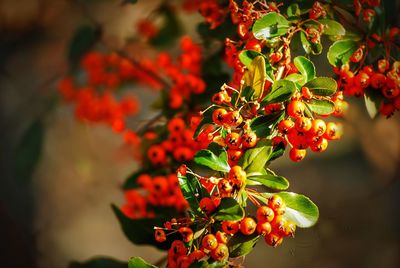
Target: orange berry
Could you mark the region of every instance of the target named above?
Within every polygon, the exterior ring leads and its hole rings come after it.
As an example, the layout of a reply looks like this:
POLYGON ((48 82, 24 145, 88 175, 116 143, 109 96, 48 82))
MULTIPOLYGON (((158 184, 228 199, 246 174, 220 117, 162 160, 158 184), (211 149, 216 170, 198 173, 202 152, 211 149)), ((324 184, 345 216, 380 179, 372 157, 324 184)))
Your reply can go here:
POLYGON ((270 233, 272 229, 271 224, 268 222, 258 222, 257 225, 257 230, 258 234, 265 236, 266 235, 270 233))
POLYGON ((253 218, 249 217, 245 217, 245 218, 241 220, 240 225, 240 231, 245 235, 250 235, 255 232, 257 225, 257 224, 253 218))
POLYGON ((221 108, 218 108, 213 112, 212 117, 213 122, 218 125, 223 125, 225 121, 225 119, 228 113, 225 109, 221 108))
POLYGON ((326 122, 321 119, 316 119, 312 121, 310 130, 309 130, 307 134, 309 134, 313 136, 321 136, 325 133, 326 129, 326 122))
POLYGON ((213 201, 209 197, 205 197, 200 200, 199 205, 203 212, 207 214, 208 215, 215 211, 216 209, 216 207, 213 201))
POLYGON ((215 249, 211 251, 211 256, 214 260, 219 261, 221 261, 227 259, 229 255, 229 250, 225 243, 219 243, 215 249))
POLYGON ((239 229, 239 222, 235 221, 223 221, 222 224, 222 229, 226 234, 230 234, 232 235, 237 233, 239 229))
POLYGON ((183 241, 187 243, 191 241, 193 238, 193 232, 191 228, 187 227, 180 227, 179 229, 179 233, 182 235, 183 239, 183 241))
POLYGON ((225 118, 225 122, 228 126, 232 126, 235 127, 240 125, 243 121, 243 120, 242 116, 241 116, 239 111, 231 111, 230 113, 229 111, 225 118))
POLYGON ((295 125, 295 123, 290 119, 284 119, 286 120, 281 120, 278 124, 278 131, 282 134, 287 134, 295 125))
POLYGON ((297 100, 293 100, 295 101, 290 102, 288 106, 287 107, 287 111, 288 115, 294 118, 300 117, 303 115, 305 108, 305 106, 303 102, 297 100))
POLYGON ((310 148, 313 152, 322 152, 326 150, 328 145, 328 141, 324 138, 321 138, 318 142, 314 143, 311 143, 310 148))
POLYGON ((263 222, 270 222, 272 221, 274 217, 274 213, 273 209, 267 206, 262 206, 258 208, 256 213, 258 221, 263 222))
POLYGON ((282 244, 283 240, 283 237, 275 233, 270 233, 264 237, 266 243, 271 246, 274 247, 276 247, 282 244))
POLYGON ((310 130, 312 126, 312 122, 310 118, 304 116, 296 118, 295 125, 296 129, 301 132, 306 132, 310 130))
POLYGON ((218 241, 216 237, 212 234, 208 234, 204 236, 202 240, 202 245, 205 249, 209 250, 213 250, 217 248, 218 244, 218 241))
POLYGON ((292 148, 289 153, 289 156, 292 161, 297 162, 298 162, 304 159, 306 154, 306 150, 304 149, 300 149, 292 148))
POLYGON ((189 259, 192 263, 196 261, 198 261, 203 258, 205 257, 205 253, 202 251, 197 249, 197 250, 192 251, 189 255, 189 259))
POLYGON ((219 243, 227 244, 226 243, 228 242, 228 238, 226 234, 224 232, 218 231, 215 236, 216 236, 217 239, 219 243))
POLYGON ((245 182, 247 175, 246 177, 246 172, 243 170, 241 166, 233 166, 230 170, 228 174, 228 179, 232 181, 232 182, 237 185, 241 185, 245 182))
POLYGON ((155 240, 158 242, 162 242, 166 241, 167 237, 166 239, 166 235, 165 232, 161 229, 156 229, 155 232, 155 240))
POLYGON ((253 132, 245 132, 242 136, 242 143, 243 147, 247 148, 251 148, 255 146, 257 143, 257 135, 253 132))
POLYGON ((233 133, 230 133, 226 136, 225 141, 229 149, 239 149, 240 145, 241 147, 242 140, 240 134, 239 134, 235 132, 231 132, 233 133))

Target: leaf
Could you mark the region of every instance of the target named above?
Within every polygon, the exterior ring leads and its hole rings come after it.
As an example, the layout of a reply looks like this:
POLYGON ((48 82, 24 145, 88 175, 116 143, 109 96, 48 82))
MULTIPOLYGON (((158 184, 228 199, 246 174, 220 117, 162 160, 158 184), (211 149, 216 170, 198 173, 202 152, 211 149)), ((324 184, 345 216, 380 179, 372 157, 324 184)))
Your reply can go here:
POLYGON ((271 64, 269 62, 268 58, 265 57, 264 54, 260 53, 256 51, 250 50, 242 50, 239 55, 239 58, 242 63, 248 68, 250 68, 252 62, 257 56, 261 56, 264 58, 265 64, 265 69, 267 77, 266 77, 269 81, 273 82, 273 72, 271 64))
POLYGON ((197 138, 198 136, 201 132, 204 126, 208 124, 212 124, 213 122, 212 116, 213 112, 218 108, 215 106, 213 106, 203 113, 203 117, 196 129, 194 134, 193 138, 197 138))
POLYGON ((303 228, 308 228, 314 225, 318 221, 319 213, 318 207, 307 197, 303 195, 290 192, 280 192, 275 194, 267 193, 262 194, 266 197, 262 197, 255 195, 254 196, 266 204, 267 204, 269 197, 273 195, 277 195, 282 198, 286 206, 286 211, 284 217, 294 222, 298 227, 303 228))
POLYGON ((312 112, 321 115, 327 115, 333 113, 335 109, 335 106, 333 102, 328 100, 323 100, 313 99, 308 102, 307 101, 307 105, 312 112))
POLYGON ((259 182, 261 184, 269 188, 279 190, 285 190, 289 187, 289 183, 287 179, 281 176, 277 176, 272 174, 267 174, 263 175, 259 175, 255 176, 247 177, 248 180, 259 182))
POLYGON ((286 34, 289 28, 289 23, 286 18, 279 14, 275 12, 270 12, 255 22, 252 29, 255 39, 269 39, 274 37, 281 36, 286 34))
POLYGON ((129 260, 128 265, 129 268, 157 268, 157 267, 146 262, 143 259, 139 257, 134 257, 129 260))
POLYGON ((93 48, 93 47, 99 38, 101 33, 101 29, 93 26, 85 25, 77 29, 72 38, 69 44, 68 51, 68 58, 71 65, 75 65, 78 64, 83 55, 93 48))
POLYGON ((271 91, 265 96, 261 103, 264 105, 266 104, 283 102, 291 98, 291 96, 295 93, 296 89, 296 88, 295 84, 291 81, 283 79, 279 80, 278 80, 273 83, 271 91))
POLYGON ((200 207, 199 202, 198 200, 202 198, 202 187, 197 178, 188 174, 184 176, 178 173, 178 179, 181 191, 184 197, 187 201, 188 202, 191 209, 194 214, 200 216, 204 216, 204 215, 200 207))
POLYGON ((126 268, 128 265, 128 263, 115 260, 111 258, 103 257, 98 257, 82 263, 74 261, 69 264, 67 268, 126 268))
POLYGON ((285 150, 285 145, 282 143, 278 144, 278 145, 274 147, 273 151, 269 159, 270 162, 277 158, 281 157, 284 154, 285 150))
POLYGON ((292 4, 287 8, 287 15, 289 19, 298 17, 301 15, 301 11, 298 4, 296 3, 292 4))
POLYGON ((244 210, 234 198, 228 198, 223 198, 222 197, 221 202, 216 211, 213 217, 216 220, 221 221, 230 220, 234 221, 241 220, 244 216, 244 210))
POLYGON ((258 57, 254 58, 252 62, 248 68, 245 72, 243 76, 244 83, 244 87, 249 86, 254 89, 254 98, 258 98, 263 93, 265 81, 267 76, 266 73, 266 67, 265 60, 263 56, 256 56, 258 57))
POLYGON ((316 44, 308 40, 306 34, 305 36, 304 32, 300 32, 300 38, 303 48, 307 54, 319 55, 322 51, 322 45, 319 43, 316 44))
POLYGON ((294 64, 295 66, 302 75, 303 78, 304 79, 298 82, 300 85, 304 85, 307 82, 315 78, 316 73, 314 64, 308 59, 303 56, 299 56, 294 58, 294 64))
POLYGON ((379 113, 379 109, 383 100, 382 96, 376 90, 370 89, 369 88, 364 91, 364 99, 366 108, 368 113, 371 118, 375 118, 378 113, 379 113))
POLYGON ((310 81, 305 84, 304 86, 309 88, 312 93, 319 96, 328 96, 332 95, 336 92, 337 88, 337 82, 333 79, 329 77, 317 77, 310 81))
POLYGON ((223 158, 217 156, 209 150, 201 150, 196 153, 196 154, 194 158, 194 162, 200 165, 202 165, 208 167, 213 170, 218 171, 227 172, 231 169, 230 168, 228 164, 227 161, 223 160, 223 158))
POLYGON ((291 81, 295 83, 302 84, 303 84, 305 79, 302 77, 304 76, 298 73, 293 73, 285 77, 285 80, 291 81))
POLYGON ((344 27, 338 22, 334 20, 328 19, 319 19, 318 21, 324 25, 324 29, 323 34, 327 35, 342 36, 346 34, 346 31, 344 27))
POLYGON ((259 236, 256 232, 251 235, 245 235, 241 234, 241 233, 237 234, 230 239, 228 243, 229 252, 229 256, 234 258, 246 255, 252 251, 258 241, 259 237, 260 239, 260 234, 259 236))
POLYGON ((327 56, 329 63, 334 66, 341 66, 347 63, 352 55, 357 49, 358 48, 357 43, 356 41, 352 40, 338 40, 331 45, 328 51, 327 56))
POLYGON ((249 101, 253 99, 254 91, 252 87, 248 86, 244 88, 240 93, 240 97, 244 97, 247 101, 249 101))
POLYGON ((230 266, 228 265, 227 265, 226 261, 220 261, 222 262, 215 261, 211 258, 210 257, 208 261, 205 260, 201 261, 197 261, 193 263, 188 267, 191 268, 227 268, 230 266))
POLYGON ((270 140, 260 140, 254 148, 251 148, 246 151, 244 155, 240 158, 239 162, 242 167, 246 172, 247 173, 258 172, 262 172, 264 169, 264 167, 268 160, 272 152, 272 144, 270 140))
MULTIPOLYGON (((175 216, 177 214, 171 209, 168 216, 163 217, 158 214, 156 218, 149 218, 131 219, 126 216, 116 205, 112 205, 112 209, 118 220, 125 235, 129 240, 135 244, 140 245, 151 245, 157 247, 158 249, 162 249, 166 250, 170 248, 170 243, 174 240, 173 237, 162 243, 157 242, 154 237, 154 226, 163 226, 164 222, 175 216)), ((176 235, 176 238, 179 238, 179 235, 176 235)), ((176 234, 171 234, 172 237, 176 234)))
POLYGON ((250 121, 250 127, 252 131, 256 134, 258 138, 264 138, 270 135, 271 134, 272 126, 276 123, 280 121, 284 113, 280 112, 281 113, 278 113, 267 115, 258 116, 250 121))
POLYGON ((14 163, 15 176, 18 180, 26 182, 30 180, 35 169, 40 159, 43 144, 44 136, 44 128, 43 124, 39 119, 31 124, 27 130, 23 135, 19 143, 16 148, 14 163))

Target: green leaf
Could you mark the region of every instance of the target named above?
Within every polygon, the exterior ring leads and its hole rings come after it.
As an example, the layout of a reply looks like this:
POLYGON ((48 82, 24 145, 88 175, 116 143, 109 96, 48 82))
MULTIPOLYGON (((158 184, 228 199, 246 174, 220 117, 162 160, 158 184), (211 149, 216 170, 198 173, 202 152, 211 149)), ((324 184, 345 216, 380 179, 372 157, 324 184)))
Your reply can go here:
POLYGON ((101 33, 101 29, 93 26, 85 25, 77 29, 72 38, 69 44, 68 51, 68 58, 71 65, 75 65, 78 64, 83 55, 93 48, 93 47, 99 38, 101 33))
POLYGON ((194 134, 193 138, 197 138, 198 136, 201 132, 204 126, 208 124, 213 124, 212 113, 218 108, 215 106, 213 106, 203 113, 203 117, 196 129, 194 134))
POLYGON ((256 232, 251 235, 245 235, 241 234, 241 233, 237 234, 230 239, 228 243, 229 252, 229 256, 234 258, 246 255, 252 251, 258 241, 259 237, 260 239, 260 234, 259 236, 256 232))
POLYGON ((328 51, 327 56, 329 63, 334 66, 341 66, 347 63, 354 52, 357 50, 358 46, 356 41, 352 40, 338 40, 331 45, 328 51))
POLYGON ((328 35, 342 36, 346 34, 346 31, 344 27, 338 22, 334 20, 328 19, 319 19, 318 21, 324 25, 324 29, 323 34, 328 35))
POLYGON ((304 86, 308 87, 310 90, 314 95, 323 96, 328 96, 332 95, 336 92, 337 88, 337 84, 335 80, 329 77, 317 77, 310 81, 305 84, 304 86))
POLYGON ((305 79, 304 79, 303 75, 302 75, 298 73, 293 73, 285 77, 285 80, 291 81, 295 83, 302 84, 303 84, 305 79))
POLYGON ((300 85, 304 85, 307 82, 315 78, 316 73, 314 64, 308 59, 306 57, 302 56, 299 56, 294 58, 294 64, 300 73, 302 74, 303 80, 302 80, 298 82, 300 85))
POLYGON ((255 93, 252 87, 248 86, 244 88, 240 93, 240 97, 244 97, 247 101, 249 101, 253 99, 254 92, 255 93))
POLYGON ((256 99, 263 94, 264 86, 267 77, 266 72, 266 64, 265 60, 263 56, 256 56, 258 57, 254 58, 250 65, 243 75, 244 84, 245 88, 246 86, 250 86, 254 91, 254 98, 257 98, 256 99))
POLYGON ((256 134, 258 138, 263 138, 267 137, 271 134, 272 128, 273 125, 279 122, 284 114, 283 112, 272 114, 259 116, 251 120, 250 125, 251 130, 256 134))
POLYGON ((248 68, 250 68, 252 62, 256 57, 261 56, 264 58, 265 67, 266 75, 267 75, 266 79, 267 79, 272 82, 273 82, 273 72, 271 64, 269 62, 268 58, 265 57, 264 54, 251 50, 244 50, 240 52, 239 57, 240 61, 248 68))
POLYGON ((242 167, 246 172, 246 173, 261 172, 264 170, 264 167, 268 160, 272 152, 272 144, 270 140, 260 140, 254 148, 251 148, 246 151, 244 155, 240 158, 239 162, 242 167))
POLYGON ((272 103, 277 103, 289 100, 296 90, 296 88, 295 84, 291 81, 283 79, 279 80, 278 80, 273 83, 271 91, 265 96, 261 103, 264 105, 272 103))
POLYGON ((319 43, 316 44, 308 40, 307 37, 304 32, 300 32, 300 38, 303 48, 307 54, 319 55, 322 51, 322 45, 319 43))
POLYGON ((371 118, 375 118, 378 113, 379 113, 379 109, 383 100, 382 95, 381 97, 380 93, 373 89, 372 89, 369 88, 364 91, 364 99, 366 108, 368 113, 371 118))
POLYGON ((170 215, 163 217, 158 214, 156 218, 147 218, 133 219, 129 218, 116 206, 112 204, 112 209, 118 220, 125 235, 129 240, 135 244, 140 245, 151 245, 161 249, 167 250, 170 246, 170 244, 174 238, 179 238, 180 235, 171 234, 172 238, 162 243, 157 242, 154 237, 154 226, 163 226, 164 222, 177 215, 171 208, 170 215))
POLYGON ((285 35, 288 31, 289 27, 289 23, 286 18, 279 14, 275 12, 270 12, 255 22, 252 29, 255 39, 268 39, 279 36, 285 35))
POLYGON ((199 201, 202 197, 203 190, 202 187, 197 178, 189 174, 186 175, 188 176, 184 176, 178 173, 178 179, 182 194, 189 204, 189 205, 191 209, 194 214, 200 216, 204 216, 199 204, 199 201))
POLYGON ((227 172, 231 169, 230 168, 226 160, 225 161, 223 156, 218 157, 213 153, 209 150, 202 150, 197 152, 194 158, 194 162, 200 165, 202 165, 208 167, 213 170, 218 171, 227 172))
POLYGON ((31 124, 27 130, 23 135, 19 143, 16 148, 14 163, 15 176, 18 180, 26 182, 30 180, 34 171, 36 167, 39 162, 42 150, 43 143, 44 137, 44 128, 43 124, 39 119, 31 124))
POLYGON ((308 102, 307 101, 307 105, 312 112, 318 114, 323 115, 327 115, 333 113, 335 109, 334 103, 333 102, 328 100, 323 100, 313 99, 308 102))
POLYGON ((126 268, 128 265, 128 263, 119 261, 109 258, 104 257, 100 257, 98 258, 92 259, 86 262, 81 263, 79 262, 74 261, 70 263, 69 262, 68 268, 126 268))
POLYGON ((229 265, 225 262, 227 261, 220 261, 222 262, 215 261, 211 258, 209 258, 207 262, 206 260, 201 261, 197 261, 193 263, 188 267, 191 268, 229 268, 229 265))
POLYGON ((222 198, 221 201, 220 205, 218 206, 217 210, 214 215, 213 218, 219 221, 231 220, 234 221, 241 220, 244 216, 244 210, 234 198, 222 198))
POLYGON ((128 265, 129 268, 157 268, 157 267, 146 262, 141 258, 139 257, 134 257, 129 260, 128 265))
POLYGON ((298 227, 303 228, 307 228, 312 226, 318 221, 319 213, 318 207, 307 197, 303 195, 290 192, 281 192, 273 194, 269 193, 262 194, 266 197, 261 197, 257 195, 253 195, 266 204, 267 204, 269 197, 273 195, 277 195, 282 198, 286 206, 286 210, 284 216, 288 219, 294 222, 298 227))
POLYGON ((126 268, 128 265, 128 263, 115 260, 111 258, 103 257, 98 257, 82 263, 74 261, 69 264, 67 268, 126 268))
POLYGON ((247 177, 248 180, 259 182, 261 184, 269 188, 279 190, 285 190, 289 187, 289 183, 287 179, 281 176, 277 176, 272 174, 266 174, 264 175, 260 175, 247 177))
POLYGON ((301 11, 298 4, 296 3, 292 4, 287 8, 287 15, 289 19, 298 17, 301 15, 301 11))

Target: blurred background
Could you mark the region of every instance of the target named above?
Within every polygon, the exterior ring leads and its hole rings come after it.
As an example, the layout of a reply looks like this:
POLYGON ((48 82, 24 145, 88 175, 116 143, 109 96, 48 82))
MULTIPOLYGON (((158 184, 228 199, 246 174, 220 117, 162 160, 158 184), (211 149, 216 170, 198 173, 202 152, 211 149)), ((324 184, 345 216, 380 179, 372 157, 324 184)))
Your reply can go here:
MULTIPOLYGON (((139 1, 134 5, 121 5, 121 1, 0 0, 0 180, 0 267, 65 268, 71 260, 84 261, 95 256, 108 256, 124 261, 135 255, 154 263, 164 255, 154 248, 133 246, 124 236, 110 207, 111 203, 122 204, 123 196, 119 186, 136 165, 121 141, 108 127, 84 125, 75 119, 71 108, 61 103, 53 104, 57 81, 67 72, 66 52, 69 42, 78 26, 95 21, 103 25, 102 39, 111 47, 118 48, 135 32, 135 21, 150 13, 160 1, 139 1), (19 144, 23 135, 39 116, 44 134, 40 159, 31 179, 20 179, 14 168, 19 144)), ((296 231, 296 239, 286 239, 283 245, 275 249, 265 246, 262 240, 246 259, 246 267, 290 267, 400 267, 400 113, 388 120, 381 118, 370 120, 361 99, 352 100, 348 115, 343 119, 345 134, 342 140, 330 143, 326 153, 311 155, 299 164, 291 163, 286 156, 273 163, 272 168, 291 181, 291 190, 308 196, 320 207, 320 219, 316 227, 296 231)), ((197 13, 178 17, 189 34, 196 38, 195 24, 202 19, 197 13)), ((140 93, 143 111, 138 118, 148 118, 150 102, 155 98, 154 92, 144 90, 140 93)), ((321 75, 324 69, 318 68, 321 75)))

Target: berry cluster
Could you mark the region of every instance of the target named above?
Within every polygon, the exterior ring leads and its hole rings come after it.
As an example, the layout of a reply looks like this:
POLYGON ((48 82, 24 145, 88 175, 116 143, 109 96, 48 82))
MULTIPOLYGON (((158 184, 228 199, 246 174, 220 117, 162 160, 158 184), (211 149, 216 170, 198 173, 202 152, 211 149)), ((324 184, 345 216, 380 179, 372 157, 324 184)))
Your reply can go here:
POLYGON ((121 211, 128 217, 133 219, 140 218, 151 218, 156 216, 154 209, 162 207, 169 208, 173 208, 179 211, 183 211, 188 208, 187 202, 180 191, 179 183, 176 174, 171 174, 164 176, 155 176, 153 177, 148 174, 141 174, 137 179, 138 189, 125 190, 125 199, 126 203, 121 207, 121 211))
POLYGON ((188 267, 195 262, 201 260, 212 259, 219 262, 229 260, 229 241, 238 235, 249 236, 255 234, 263 236, 266 243, 271 246, 275 247, 281 244, 284 237, 291 236, 293 237, 297 226, 291 221, 284 218, 285 210, 285 205, 282 199, 277 195, 272 195, 267 201, 267 205, 259 206, 256 213, 256 220, 252 217, 248 216, 238 221, 223 221, 219 222, 221 228, 214 228, 217 222, 213 218, 213 214, 218 206, 218 201, 205 197, 200 200, 200 206, 206 216, 195 221, 200 222, 206 226, 214 224, 208 228, 204 228, 200 234, 195 236, 192 226, 196 223, 189 218, 173 219, 165 223, 163 227, 155 227, 155 240, 161 243, 167 241, 167 236, 176 233, 181 234, 181 239, 177 239, 172 242, 168 254, 168 267, 188 267))

